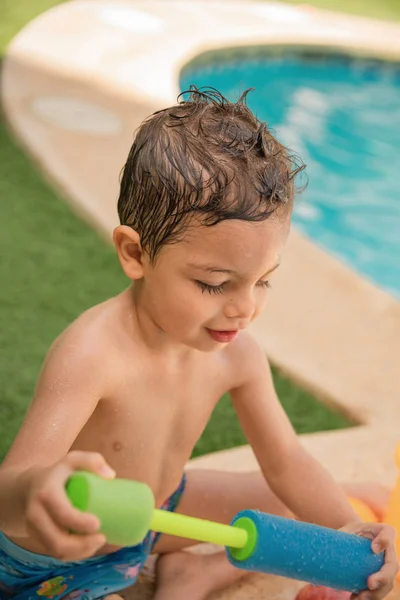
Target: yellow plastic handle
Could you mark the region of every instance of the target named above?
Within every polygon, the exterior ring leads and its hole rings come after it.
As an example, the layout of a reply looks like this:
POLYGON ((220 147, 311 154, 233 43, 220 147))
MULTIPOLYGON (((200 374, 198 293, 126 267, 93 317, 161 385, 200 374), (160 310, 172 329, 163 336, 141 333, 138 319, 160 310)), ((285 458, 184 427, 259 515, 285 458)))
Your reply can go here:
POLYGON ((151 520, 150 529, 154 531, 204 542, 216 544, 233 548, 242 548, 246 545, 248 538, 248 533, 243 529, 175 513, 171 513, 165 510, 155 509, 151 520))

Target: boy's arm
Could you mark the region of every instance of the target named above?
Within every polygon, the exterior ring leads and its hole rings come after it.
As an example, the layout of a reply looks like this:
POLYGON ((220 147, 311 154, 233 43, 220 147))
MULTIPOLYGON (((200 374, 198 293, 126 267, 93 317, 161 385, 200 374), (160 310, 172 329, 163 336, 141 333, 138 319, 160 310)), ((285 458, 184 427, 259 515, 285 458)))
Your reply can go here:
POLYGON ((33 400, 13 444, 0 468, 0 530, 9 535, 22 536, 26 535, 26 526, 22 517, 25 513, 26 495, 34 477, 41 471, 65 457, 78 434, 93 412, 101 395, 101 378, 96 354, 89 349, 62 342, 51 350, 41 372, 33 400))
POLYGON ((271 488, 275 493, 296 516, 302 520, 338 529, 351 521, 359 521, 358 517, 349 504, 344 493, 331 477, 315 459, 308 454, 298 441, 296 434, 277 397, 268 363, 261 350, 251 338, 247 336, 237 360, 236 368, 241 368, 242 380, 240 384, 230 391, 231 397, 246 437, 253 449, 262 471, 271 488))

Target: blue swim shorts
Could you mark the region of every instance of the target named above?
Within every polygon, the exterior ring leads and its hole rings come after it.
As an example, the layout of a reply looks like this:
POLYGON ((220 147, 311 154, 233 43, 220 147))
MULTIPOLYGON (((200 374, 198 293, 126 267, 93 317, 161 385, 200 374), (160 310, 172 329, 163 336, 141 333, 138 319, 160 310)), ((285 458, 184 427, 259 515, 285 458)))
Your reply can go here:
MULTIPOLYGON (((31 552, 18 546, 0 532, 0 600, 59 600, 96 600, 130 586, 137 580, 138 576, 160 535, 150 531, 141 544, 131 547, 124 547, 110 554, 92 557, 81 561, 67 562, 31 552)), ((179 487, 161 508, 172 512, 176 510, 185 488, 186 479, 184 475, 179 487)))

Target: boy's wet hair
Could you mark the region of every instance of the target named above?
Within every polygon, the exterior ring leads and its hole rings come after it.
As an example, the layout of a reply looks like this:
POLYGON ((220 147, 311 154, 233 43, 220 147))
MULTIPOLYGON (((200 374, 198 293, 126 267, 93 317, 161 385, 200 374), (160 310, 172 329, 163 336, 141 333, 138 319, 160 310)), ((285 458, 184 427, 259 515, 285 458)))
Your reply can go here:
POLYGON ((276 140, 265 123, 258 120, 246 105, 247 89, 236 103, 231 103, 214 88, 191 88, 179 95, 177 105, 158 111, 145 120, 139 128, 123 171, 118 206, 118 211, 121 224, 130 226, 139 233, 142 246, 153 262, 164 244, 180 241, 191 217, 197 216, 202 224, 211 226, 228 219, 255 221, 266 220, 278 207, 291 204, 295 193, 295 176, 306 167, 298 157, 276 140))

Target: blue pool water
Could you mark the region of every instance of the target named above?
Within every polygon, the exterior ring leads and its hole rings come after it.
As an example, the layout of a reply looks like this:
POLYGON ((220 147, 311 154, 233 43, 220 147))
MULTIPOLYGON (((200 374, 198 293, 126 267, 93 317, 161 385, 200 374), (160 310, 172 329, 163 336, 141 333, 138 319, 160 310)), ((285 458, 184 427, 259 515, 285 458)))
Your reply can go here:
POLYGON ((191 84, 215 87, 229 99, 235 101, 248 86, 257 89, 248 95, 248 106, 274 129, 278 138, 301 156, 307 164, 309 186, 297 202, 294 218, 295 226, 314 241, 367 278, 400 299, 400 68, 389 64, 343 57, 314 57, 289 54, 278 57, 264 56, 257 59, 248 59, 245 55, 236 59, 219 61, 217 55, 204 66, 184 69, 179 86, 184 90, 191 84))

